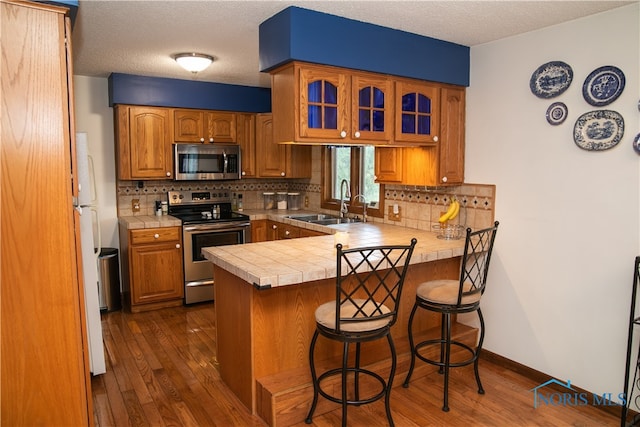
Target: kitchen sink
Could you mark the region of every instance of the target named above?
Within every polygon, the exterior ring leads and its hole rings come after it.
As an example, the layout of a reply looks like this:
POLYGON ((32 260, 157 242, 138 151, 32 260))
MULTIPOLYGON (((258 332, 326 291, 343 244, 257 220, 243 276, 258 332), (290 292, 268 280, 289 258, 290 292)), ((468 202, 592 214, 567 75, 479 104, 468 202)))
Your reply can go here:
POLYGON ((326 214, 316 214, 312 215, 290 215, 286 218, 315 224, 324 225, 329 225, 344 224, 360 222, 362 221, 358 218, 341 218, 337 216, 326 214))

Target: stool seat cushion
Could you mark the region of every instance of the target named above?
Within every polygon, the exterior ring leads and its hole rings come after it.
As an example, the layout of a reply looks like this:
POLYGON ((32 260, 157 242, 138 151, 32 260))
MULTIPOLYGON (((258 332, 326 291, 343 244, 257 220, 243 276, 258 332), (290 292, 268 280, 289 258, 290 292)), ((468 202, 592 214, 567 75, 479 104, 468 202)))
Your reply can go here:
MULTIPOLYGON (((453 305, 457 304, 458 293, 460 284, 460 280, 433 280, 419 285, 417 289, 417 296, 423 300, 437 304, 448 305, 453 305)), ((462 294, 461 305, 468 305, 476 303, 481 299, 481 292, 476 292, 468 295, 462 294)), ((469 292, 471 289, 471 283, 465 283, 463 287, 463 292, 469 292)))
MULTIPOLYGON (((347 332, 358 332, 373 331, 387 326, 392 320, 392 316, 380 318, 375 318, 371 320, 353 321, 346 322, 342 321, 340 325, 340 330, 347 332)), ((331 301, 321 305, 316 309, 315 314, 316 322, 324 327, 336 330, 335 319, 336 321, 336 301, 331 301)), ((355 303, 348 301, 343 302, 341 309, 341 319, 351 319, 358 310, 355 304, 362 305, 366 301, 362 299, 354 299, 355 303)), ((372 315, 378 316, 381 312, 385 314, 390 312, 389 308, 383 305, 380 306, 380 311, 376 311, 375 304, 370 301, 364 305, 363 310, 366 314, 366 316, 360 313, 354 318, 360 318, 372 315)))

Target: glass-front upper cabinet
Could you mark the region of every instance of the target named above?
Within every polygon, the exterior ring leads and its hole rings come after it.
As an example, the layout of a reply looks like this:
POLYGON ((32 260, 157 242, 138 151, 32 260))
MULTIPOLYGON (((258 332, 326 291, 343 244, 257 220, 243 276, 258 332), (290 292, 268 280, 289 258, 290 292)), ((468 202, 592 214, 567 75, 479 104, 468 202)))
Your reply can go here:
POLYGON ((351 138, 355 140, 368 141, 390 141, 393 124, 391 109, 393 101, 391 81, 387 78, 354 73, 352 77, 352 113, 351 138))
POLYGON ((395 124, 396 128, 395 137, 396 141, 402 142, 428 144, 434 144, 439 141, 440 125, 440 87, 411 82, 399 81, 396 84, 396 101, 395 124))
POLYGON ((317 67, 305 67, 300 69, 300 92, 299 129, 300 137, 307 138, 321 138, 336 139, 345 138, 340 134, 347 132, 349 108, 348 97, 348 79, 347 74, 317 67))

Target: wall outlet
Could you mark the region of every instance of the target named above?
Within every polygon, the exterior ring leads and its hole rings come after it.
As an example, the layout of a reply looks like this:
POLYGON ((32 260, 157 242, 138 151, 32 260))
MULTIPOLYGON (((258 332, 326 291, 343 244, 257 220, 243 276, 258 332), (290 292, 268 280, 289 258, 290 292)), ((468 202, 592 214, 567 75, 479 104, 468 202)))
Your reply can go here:
POLYGON ((140 200, 138 199, 132 199, 132 210, 134 213, 139 212, 140 212, 140 200))
POLYGON ((396 204, 395 204, 391 206, 388 206, 388 219, 391 221, 401 221, 402 217, 401 207, 396 204))

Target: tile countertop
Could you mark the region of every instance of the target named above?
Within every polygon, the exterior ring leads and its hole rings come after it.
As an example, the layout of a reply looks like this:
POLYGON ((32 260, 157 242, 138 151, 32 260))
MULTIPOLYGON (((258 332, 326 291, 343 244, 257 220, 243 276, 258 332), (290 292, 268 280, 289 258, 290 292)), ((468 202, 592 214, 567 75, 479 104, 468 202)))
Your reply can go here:
POLYGON ((179 227, 182 225, 181 220, 172 216, 166 215, 164 216, 127 216, 119 217, 119 223, 129 229, 142 229, 149 228, 172 227, 178 226, 179 227))
MULTIPOLYGON (((214 264, 226 270, 259 289, 290 285, 317 280, 336 278, 336 261, 334 235, 322 236, 224 246, 203 248, 203 255, 214 264)), ((353 223, 327 226, 318 226, 328 233, 334 233, 338 231, 346 231, 349 235, 349 247, 353 248, 366 246, 383 245, 409 244, 412 237, 416 237, 418 241, 410 263, 414 264, 462 256, 465 239, 453 240, 438 239, 435 233, 427 231, 377 223, 353 223)), ((301 221, 292 221, 291 224, 301 225, 301 221)))

